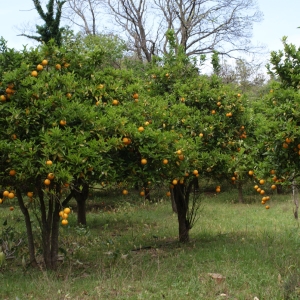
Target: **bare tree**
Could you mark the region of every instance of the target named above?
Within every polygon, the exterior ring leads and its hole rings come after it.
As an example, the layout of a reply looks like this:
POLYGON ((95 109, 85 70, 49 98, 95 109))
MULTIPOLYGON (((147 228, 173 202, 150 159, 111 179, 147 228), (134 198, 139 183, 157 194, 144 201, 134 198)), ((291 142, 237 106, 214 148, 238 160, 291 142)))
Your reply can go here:
POLYGON ((67 19, 73 24, 79 27, 82 32, 87 35, 95 35, 99 32, 98 25, 99 20, 103 15, 103 9, 101 17, 100 17, 101 9, 105 0, 67 0, 66 2, 65 9, 63 14, 63 18, 67 19))
POLYGON ((100 22, 101 31, 104 25, 121 35, 125 35, 128 42, 128 48, 136 53, 137 57, 141 60, 151 61, 153 55, 168 52, 166 33, 169 29, 174 30, 177 43, 182 46, 188 56, 213 53, 214 51, 232 57, 236 57, 242 52, 250 53, 259 50, 250 44, 253 23, 261 21, 263 16, 258 9, 255 0, 68 0, 68 18, 77 25, 87 34, 95 34, 97 30, 97 22, 99 17, 103 18, 107 13, 111 19, 107 22, 100 22))

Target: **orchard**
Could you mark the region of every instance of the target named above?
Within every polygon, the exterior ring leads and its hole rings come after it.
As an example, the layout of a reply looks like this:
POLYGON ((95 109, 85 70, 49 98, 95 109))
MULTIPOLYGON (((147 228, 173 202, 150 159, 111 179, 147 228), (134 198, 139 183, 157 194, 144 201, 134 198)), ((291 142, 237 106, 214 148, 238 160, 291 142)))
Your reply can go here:
MULTIPOLYGON (((28 248, 31 266, 37 265, 34 235, 32 229, 32 219, 37 220, 40 227, 44 262, 47 269, 57 269, 59 248, 58 239, 61 226, 68 226, 69 202, 73 197, 78 205, 77 222, 86 226, 86 202, 91 188, 98 184, 117 183, 121 187, 119 192, 128 198, 133 187, 138 187, 141 196, 149 198, 153 185, 165 185, 171 189, 165 192, 173 197, 178 217, 178 238, 180 242, 189 242, 189 232, 195 222, 199 192, 199 178, 205 178, 215 181, 215 193, 222 193, 222 182, 227 181, 237 185, 241 201, 243 185, 249 181, 256 185, 294 183, 298 176, 299 147, 297 108, 299 99, 296 82, 296 66, 291 79, 273 83, 270 92, 253 103, 235 87, 223 83, 217 75, 200 75, 196 63, 185 55, 183 49, 175 43, 172 32, 168 32, 170 52, 146 65, 140 73, 125 66, 114 67, 114 51, 101 45, 101 40, 91 38, 66 42, 59 48, 53 43, 17 52, 2 45, 0 56, 0 108, 1 146, 0 182, 3 192, 1 202, 16 198, 25 220, 28 240, 28 248)), ((260 188, 260 193, 267 201, 271 198, 260 188)), ((274 52, 272 63, 278 62, 278 58, 274 52)), ((120 45, 111 43, 110 47, 119 49, 120 45)), ((275 65, 280 76, 280 65, 275 65)))

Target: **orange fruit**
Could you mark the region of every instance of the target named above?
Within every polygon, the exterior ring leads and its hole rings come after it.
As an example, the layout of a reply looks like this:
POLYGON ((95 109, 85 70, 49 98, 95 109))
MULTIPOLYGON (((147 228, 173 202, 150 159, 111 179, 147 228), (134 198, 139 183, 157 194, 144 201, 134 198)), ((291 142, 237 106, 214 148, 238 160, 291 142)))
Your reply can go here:
POLYGON ((128 192, 125 188, 122 192, 123 195, 127 195, 128 193, 128 192))
POLYGON ((57 70, 61 70, 61 65, 60 64, 56 64, 55 67, 57 70))
POLYGON ((62 219, 67 219, 68 218, 68 214, 64 212, 63 211, 62 217, 61 215, 62 219))
POLYGON ((260 192, 261 195, 264 195, 265 193, 264 189, 263 191, 262 189, 260 192))
POLYGON ((270 174, 274 175, 276 172, 274 169, 270 171, 270 174))
POLYGON ((66 97, 70 99, 72 96, 72 94, 71 93, 67 93, 66 96, 66 97))
POLYGON ((182 161, 183 159, 184 161, 184 155, 182 154, 178 156, 178 159, 182 161))
POLYGON ((12 192, 11 192, 8 194, 8 198, 13 199, 15 196, 16 195, 12 192))
POLYGON ((287 143, 283 143, 283 148, 287 149, 288 148, 288 144, 287 143))
POLYGON ((168 164, 168 159, 163 159, 163 164, 166 164, 164 165, 168 164))
POLYGON ((55 177, 53 173, 49 173, 47 176, 47 177, 49 180, 53 180, 54 178, 55 177))
POLYGON ((67 225, 68 224, 68 220, 67 219, 63 219, 61 222, 62 225, 67 225))
POLYGON ((256 190, 259 194, 261 192, 261 188, 257 188, 256 190))
POLYGON ((112 105, 116 105, 115 106, 119 104, 119 101, 115 99, 112 101, 112 105))
POLYGON ((143 132, 144 130, 144 126, 143 128, 142 126, 138 128, 139 133, 140 132, 143 132))
POLYGON ((5 95, 1 95, 0 98, 0 99, 2 102, 6 101, 6 96, 5 95))
POLYGON ((52 165, 52 161, 51 160, 47 160, 46 163, 46 165, 50 165, 48 166, 52 165))
POLYGON ((167 197, 171 196, 171 192, 169 190, 167 193, 166 191, 166 196, 169 196, 167 197))
POLYGON ((220 193, 221 190, 220 187, 216 187, 216 192, 219 193, 220 193))
POLYGON ((198 174, 198 170, 194 169, 196 170, 193 170, 193 174, 196 175, 198 174))
POLYGON ((221 106, 221 102, 217 102, 217 106, 221 106))
POLYGON ((255 173, 254 172, 253 170, 249 170, 248 174, 251 176, 255 173))
POLYGON ((32 196, 33 198, 33 192, 27 192, 27 196, 31 198, 32 196))
POLYGON ((0 198, 0 204, 4 203, 3 202, 3 199, 0 198))
POLYGON ((69 214, 71 211, 72 210, 68 207, 66 207, 63 211, 64 213, 69 214))
POLYGON ((9 211, 13 211, 14 209, 14 207, 12 205, 9 209, 11 210, 9 211))
POLYGON ((276 185, 274 183, 271 187, 272 190, 275 190, 276 189, 276 185))
POLYGON ((16 171, 12 169, 12 170, 9 171, 9 175, 11 176, 15 176, 16 172, 16 171))
POLYGON ((237 97, 241 97, 241 93, 240 95, 238 92, 237 97))
POLYGON ((216 112, 217 111, 213 110, 212 109, 211 114, 215 114, 216 112))
POLYGON ((139 97, 138 93, 134 93, 133 96, 134 99, 138 99, 139 97))
POLYGON ((40 71, 44 70, 43 69, 43 65, 42 64, 38 64, 37 66, 37 70, 40 71))
POLYGON ((203 137, 204 136, 203 133, 199 133, 199 137, 203 137))
POLYGON ((180 154, 181 156, 182 152, 181 150, 177 150, 176 152, 179 156, 180 154))
POLYGON ((173 185, 177 185, 178 184, 178 180, 174 179, 172 182, 173 185))
POLYGON ((60 217, 62 217, 64 213, 64 211, 60 211, 59 214, 60 217))
POLYGON ((45 185, 50 185, 51 181, 49 179, 45 179, 44 182, 45 185))
POLYGON ((38 72, 34 70, 34 71, 31 72, 31 76, 36 77, 38 76, 38 72))
POLYGON ((265 208, 268 209, 271 207, 268 205, 266 205, 265 208))
POLYGON ((48 65, 48 60, 44 59, 41 63, 42 66, 44 66, 48 65))
POLYGON ((145 196, 145 192, 143 191, 141 191, 140 194, 140 196, 145 196))
POLYGON ((9 191, 6 190, 3 192, 3 196, 6 197, 9 195, 9 191))
POLYGON ((146 165, 147 163, 147 161, 144 157, 142 160, 141 158, 141 163, 142 165, 146 165))
POLYGON ((60 124, 61 126, 65 126, 66 124, 66 120, 60 120, 60 124))
POLYGON ((262 185, 265 183, 265 180, 262 179, 258 182, 262 185))

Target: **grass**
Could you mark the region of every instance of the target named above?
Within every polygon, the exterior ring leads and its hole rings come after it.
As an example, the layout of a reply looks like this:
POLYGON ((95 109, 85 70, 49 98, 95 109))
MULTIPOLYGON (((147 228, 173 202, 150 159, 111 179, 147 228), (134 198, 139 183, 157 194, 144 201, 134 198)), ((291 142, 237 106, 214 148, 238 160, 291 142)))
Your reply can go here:
MULTIPOLYGON (((300 299, 300 279, 299 258, 300 240, 298 224, 293 217, 291 195, 272 196, 271 210, 266 210, 259 202, 260 197, 247 192, 246 198, 251 204, 236 204, 234 198, 237 192, 229 191, 217 195, 207 194, 203 200, 200 218, 191 232, 191 242, 185 245, 177 243, 177 216, 172 212, 169 201, 160 195, 156 196, 157 202, 148 203, 129 196, 118 198, 113 194, 100 198, 98 194, 89 202, 88 227, 77 227, 75 213, 71 214, 68 227, 61 228, 60 243, 62 250, 62 259, 59 269, 55 272, 23 268, 21 263, 23 255, 27 259, 26 246, 19 246, 15 257, 7 260, 0 270, 0 299, 173 299, 252 299, 300 299), (216 273, 222 275, 222 280, 213 279, 209 273, 216 273)), ((1 212, 0 224, 7 220, 8 224, 2 227, 2 231, 9 226, 13 228, 14 239, 24 234, 24 224, 20 221, 22 217, 18 207, 12 212, 8 210, 9 205, 4 204, 0 208, 1 212)))

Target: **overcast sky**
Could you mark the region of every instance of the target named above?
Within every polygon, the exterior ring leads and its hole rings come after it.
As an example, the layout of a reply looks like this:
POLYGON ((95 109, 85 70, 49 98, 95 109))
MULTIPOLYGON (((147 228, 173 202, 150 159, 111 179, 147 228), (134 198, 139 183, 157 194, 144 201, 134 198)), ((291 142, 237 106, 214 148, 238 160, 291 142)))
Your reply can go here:
MULTIPOLYGON (((296 29, 300 26, 300 0, 257 0, 260 9, 264 15, 264 20, 260 23, 254 25, 252 44, 264 44, 269 51, 282 49, 282 45, 281 40, 284 35, 288 36, 288 41, 297 45, 300 46, 300 29, 296 29)), ((32 41, 26 38, 18 36, 22 28, 33 28, 39 19, 39 17, 33 5, 32 0, 0 0, 0 18, 1 22, 0 29, 0 36, 3 36, 8 42, 8 46, 11 48, 21 49, 23 44, 33 45, 32 41)))

